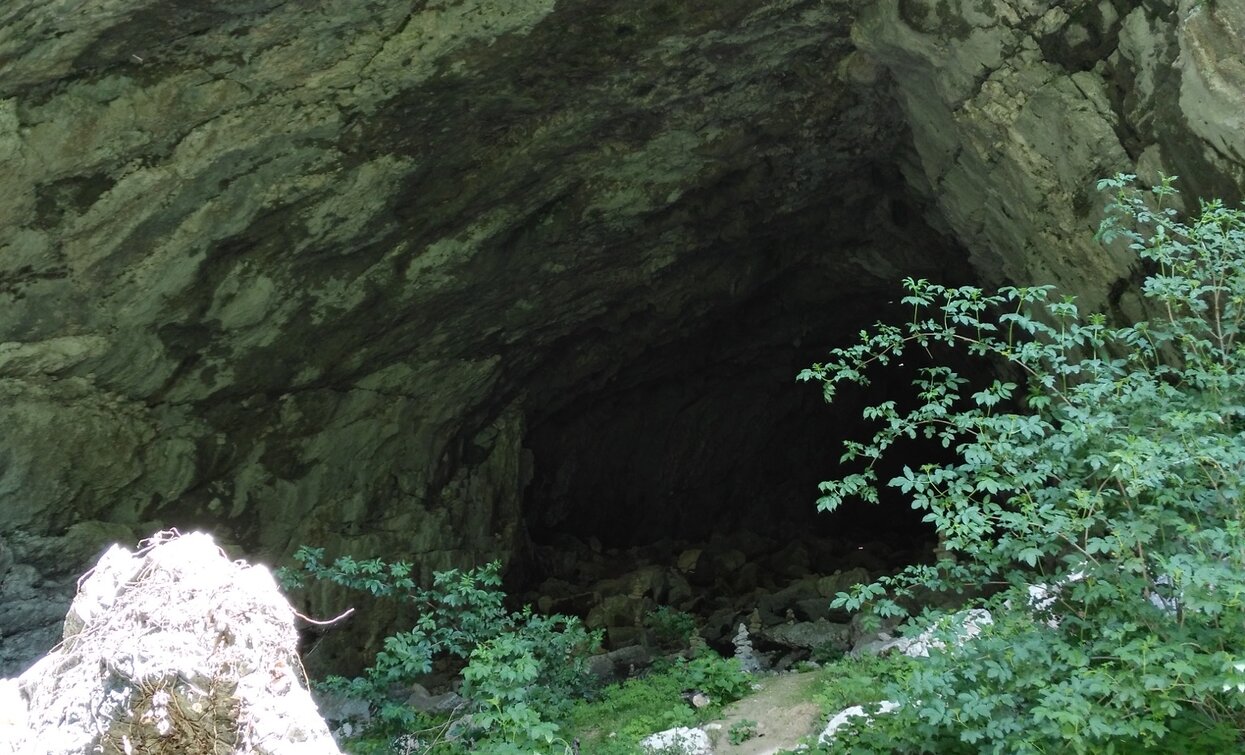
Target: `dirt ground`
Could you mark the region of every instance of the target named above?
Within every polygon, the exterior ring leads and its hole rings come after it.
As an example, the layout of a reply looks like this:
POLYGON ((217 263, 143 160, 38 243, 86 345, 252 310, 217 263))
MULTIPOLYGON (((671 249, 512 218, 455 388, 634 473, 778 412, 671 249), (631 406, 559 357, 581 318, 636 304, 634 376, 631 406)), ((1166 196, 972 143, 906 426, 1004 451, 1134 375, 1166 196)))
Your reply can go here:
POLYGON ((723 718, 706 727, 713 742, 715 755, 770 755, 792 749, 806 736, 819 733, 825 722, 818 706, 810 700, 820 675, 815 673, 789 673, 760 680, 762 689, 726 707, 723 718), (728 731, 733 724, 746 719, 756 721, 759 735, 737 745, 730 745, 728 731))

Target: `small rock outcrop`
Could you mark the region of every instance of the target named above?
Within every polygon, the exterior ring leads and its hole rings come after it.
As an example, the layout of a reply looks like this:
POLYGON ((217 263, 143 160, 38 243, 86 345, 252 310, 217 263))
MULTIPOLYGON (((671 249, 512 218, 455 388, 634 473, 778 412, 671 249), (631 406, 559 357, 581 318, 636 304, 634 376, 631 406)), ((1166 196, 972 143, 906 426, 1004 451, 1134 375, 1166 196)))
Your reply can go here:
POLYGON ((652 755, 668 755, 674 753, 681 755, 712 755, 713 749, 708 736, 706 732, 700 729, 685 727, 678 727, 656 733, 644 739, 641 743, 641 748, 644 753, 652 755))
POLYGON ((135 552, 113 545, 82 581, 65 621, 62 643, 18 678, 0 681, 0 753, 63 755, 94 753, 309 755, 340 753, 308 692, 296 649, 295 616, 267 568, 229 561, 208 534, 159 534, 135 552))

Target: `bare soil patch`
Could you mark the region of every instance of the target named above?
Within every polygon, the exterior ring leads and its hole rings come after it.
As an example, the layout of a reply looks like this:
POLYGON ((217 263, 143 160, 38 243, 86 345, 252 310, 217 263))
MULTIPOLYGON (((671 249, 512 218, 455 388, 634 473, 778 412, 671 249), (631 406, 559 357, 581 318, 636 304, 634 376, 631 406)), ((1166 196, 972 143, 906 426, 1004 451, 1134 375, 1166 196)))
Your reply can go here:
POLYGON ((720 727, 708 729, 714 748, 715 755, 770 755, 795 748, 805 736, 819 733, 824 725, 822 712, 812 698, 817 681, 821 678, 819 673, 786 673, 760 679, 761 689, 725 708, 723 717, 715 723, 720 727), (757 721, 758 735, 737 745, 731 744, 729 738, 730 727, 743 720, 757 721))

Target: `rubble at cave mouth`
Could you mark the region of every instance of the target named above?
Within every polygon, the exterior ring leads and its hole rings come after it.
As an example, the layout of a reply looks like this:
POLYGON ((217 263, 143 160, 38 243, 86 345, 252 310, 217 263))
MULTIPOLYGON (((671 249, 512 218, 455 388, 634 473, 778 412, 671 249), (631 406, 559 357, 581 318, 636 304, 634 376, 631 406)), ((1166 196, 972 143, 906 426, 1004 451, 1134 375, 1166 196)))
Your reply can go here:
POLYGON ((760 650, 772 652, 771 663, 785 655, 788 662, 805 658, 825 644, 845 653, 851 646, 850 615, 830 606, 834 596, 855 584, 898 571, 905 565, 932 561, 934 540, 913 538, 904 542, 858 541, 801 534, 782 539, 745 530, 716 533, 707 540, 694 542, 666 539, 633 547, 605 547, 595 539, 584 541, 564 535, 549 545, 535 547, 530 555, 529 588, 516 596, 542 612, 580 616, 589 628, 603 630, 606 649, 655 645, 653 614, 660 609, 693 615, 698 635, 724 653, 741 622, 752 629, 760 650), (820 639, 813 643, 792 642, 781 634, 783 625, 820 639))

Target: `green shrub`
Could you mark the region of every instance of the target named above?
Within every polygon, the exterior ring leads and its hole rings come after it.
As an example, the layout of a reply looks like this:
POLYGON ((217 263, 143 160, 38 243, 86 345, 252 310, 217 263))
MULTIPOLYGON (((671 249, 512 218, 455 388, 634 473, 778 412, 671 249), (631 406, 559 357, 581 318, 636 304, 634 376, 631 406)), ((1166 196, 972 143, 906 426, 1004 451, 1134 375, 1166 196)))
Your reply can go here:
POLYGON ((691 614, 662 605, 646 614, 644 621, 645 626, 651 630, 657 643, 664 647, 682 648, 687 647, 696 631, 695 619, 691 614))
POLYGON ((759 735, 758 724, 756 721, 749 719, 741 719, 730 726, 728 730, 728 741, 734 745, 739 745, 759 735))
POLYGON ((863 656, 858 658, 848 657, 825 665, 819 672, 818 686, 813 693, 813 699, 825 714, 832 715, 851 706, 878 702, 882 700, 888 687, 906 687, 917 664, 922 662, 900 654, 890 654, 885 656, 863 656))
POLYGON ((1240 339, 1245 313, 1245 213, 1208 201, 1188 225, 1162 204, 1175 192, 1169 179, 1146 195, 1131 188, 1131 175, 1100 182, 1114 194, 1099 235, 1107 244, 1122 240, 1138 253, 1149 273, 1141 290, 1154 317, 1127 327, 1109 327, 1104 315, 1083 315, 1071 298, 1052 300, 1050 286, 1004 288, 995 293, 906 280, 912 320, 903 326, 879 325, 799 377, 820 382, 829 401, 844 383, 868 384, 870 368, 888 368, 912 350, 938 358, 956 349, 994 369, 999 378, 976 385, 946 366, 926 367, 917 373, 915 406, 892 397, 863 411, 881 426, 868 442, 847 441, 842 461, 857 470, 823 484, 819 507, 832 509, 849 499, 878 502, 876 463, 902 439, 925 437, 955 452, 954 461, 909 466, 887 484, 900 489, 939 531, 949 556, 839 596, 836 604, 904 616, 903 602, 918 590, 993 592, 980 602, 994 612, 995 624, 963 648, 935 654, 885 695, 906 704, 901 740, 873 741, 877 751, 998 752, 1240 752, 1245 718, 1245 352, 1240 339))
POLYGON ((845 653, 841 645, 835 642, 827 642, 814 647, 811 651, 810 656, 811 660, 819 664, 831 663, 839 660, 843 658, 845 653))
POLYGON ((675 672, 682 675, 686 688, 704 692, 716 706, 740 699, 751 690, 752 679, 750 675, 743 671, 738 659, 724 659, 710 651, 689 661, 679 659, 676 663, 675 672))
POLYGON ((720 714, 723 705, 739 698, 751 690, 751 678, 741 670, 735 659, 724 659, 711 651, 690 661, 656 662, 648 675, 605 687, 598 700, 578 702, 566 722, 566 738, 579 738, 582 752, 597 755, 636 755, 639 741, 650 734, 679 726, 694 726, 720 714), (688 702, 684 693, 697 689, 710 697, 711 705, 696 710, 688 702))
POLYGON ((372 747, 367 742, 384 741, 435 725, 411 708, 390 698, 391 689, 411 684, 431 670, 436 659, 446 657, 465 660, 463 694, 475 704, 466 733, 487 744, 481 745, 491 752, 537 752, 557 743, 558 726, 552 720, 570 710, 572 701, 586 694, 591 682, 586 658, 600 646, 600 632, 588 633, 577 618, 558 615, 543 617, 527 609, 512 613, 505 609, 498 561, 463 572, 457 570, 435 573, 432 588, 420 588, 410 578, 410 564, 341 557, 325 565, 323 549, 303 547, 294 554, 302 570, 281 570, 279 576, 287 588, 301 586, 304 575, 415 605, 419 612, 413 629, 386 637, 373 665, 359 678, 328 677, 321 687, 369 702, 378 723, 361 737, 361 751, 372 747))
POLYGON ((695 726, 701 713, 690 707, 682 696, 688 682, 682 670, 671 667, 655 669, 646 676, 611 685, 603 690, 598 700, 580 702, 575 705, 566 727, 570 734, 580 740, 582 752, 597 755, 635 755, 640 740, 652 733, 679 726, 695 726))

